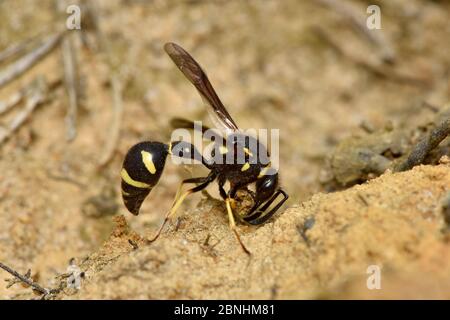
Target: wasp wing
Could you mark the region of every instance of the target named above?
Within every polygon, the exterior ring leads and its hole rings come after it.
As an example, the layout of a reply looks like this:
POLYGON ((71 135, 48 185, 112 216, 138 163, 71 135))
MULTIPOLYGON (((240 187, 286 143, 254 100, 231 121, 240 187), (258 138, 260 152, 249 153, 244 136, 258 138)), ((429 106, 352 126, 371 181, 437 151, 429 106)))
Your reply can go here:
POLYGON ((164 48, 166 52, 184 75, 194 86, 195 86, 205 103, 209 105, 208 111, 212 117, 211 117, 215 125, 226 130, 238 131, 239 130, 236 124, 227 111, 216 93, 207 76, 200 66, 188 52, 178 45, 174 43, 166 43, 164 48))

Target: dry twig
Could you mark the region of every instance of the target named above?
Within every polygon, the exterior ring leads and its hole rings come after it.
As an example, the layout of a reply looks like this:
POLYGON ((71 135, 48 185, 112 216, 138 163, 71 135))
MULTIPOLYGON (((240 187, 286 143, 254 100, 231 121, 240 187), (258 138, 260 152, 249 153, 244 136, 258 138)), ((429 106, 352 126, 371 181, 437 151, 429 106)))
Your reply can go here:
POLYGON ((312 29, 323 41, 327 43, 338 53, 344 57, 348 59, 357 65, 369 71, 375 75, 386 79, 398 82, 412 85, 417 86, 429 86, 429 81, 425 78, 417 77, 400 72, 388 66, 376 63, 365 58, 357 56, 351 51, 341 46, 339 42, 334 40, 323 28, 317 26, 312 29))
POLYGON ((1 52, 0 53, 0 63, 2 63, 7 60, 19 55, 28 50, 30 46, 34 44, 36 37, 33 37, 14 44, 8 47, 1 52))
POLYGON ((22 102, 25 96, 25 92, 24 90, 20 90, 15 93, 5 102, 0 101, 0 115, 5 113, 7 112, 17 105, 22 102))
POLYGON ((381 30, 371 30, 367 27, 366 22, 366 16, 362 14, 351 4, 343 0, 316 0, 317 2, 330 8, 345 18, 345 22, 346 21, 350 22, 354 29, 364 35, 369 41, 377 46, 380 50, 381 59, 385 62, 391 63, 395 61, 396 53, 393 47, 381 30))
POLYGON ((111 126, 105 146, 99 161, 99 166, 103 167, 109 163, 113 156, 120 137, 120 132, 123 114, 123 104, 122 93, 123 87, 121 77, 121 72, 122 68, 116 58, 112 53, 108 39, 103 34, 100 26, 98 17, 93 3, 88 3, 90 4, 85 6, 85 10, 91 18, 95 22, 92 26, 96 35, 96 39, 99 45, 101 51, 105 54, 105 58, 110 70, 110 81, 112 93, 112 106, 113 118, 111 122, 111 126))
POLYGON ((73 35, 69 33, 62 41, 62 53, 63 57, 64 73, 65 85, 69 101, 67 113, 65 118, 67 129, 66 137, 68 141, 72 141, 76 136, 76 123, 77 113, 79 102, 79 81, 77 69, 77 59, 73 41, 73 35))
POLYGON ((423 163, 427 155, 443 141, 446 137, 450 135, 450 117, 440 123, 433 129, 415 146, 409 154, 405 161, 404 161, 397 166, 396 171, 403 171, 408 170, 419 164, 423 163))
POLYGON ((64 34, 63 32, 59 32, 50 36, 39 46, 32 51, 15 62, 8 67, 2 72, 0 72, 0 88, 17 78, 28 70, 53 50, 57 45, 61 39, 64 34))
POLYGON ((115 71, 112 73, 111 80, 113 99, 112 108, 113 106, 113 117, 110 130, 108 137, 109 137, 106 143, 105 148, 100 158, 99 165, 102 167, 106 165, 111 159, 115 151, 120 135, 120 131, 123 114, 122 91, 122 85, 118 75, 115 71))
POLYGON ((69 183, 76 186, 80 189, 82 189, 86 188, 86 184, 83 183, 78 181, 75 179, 66 175, 61 175, 55 174, 49 171, 47 172, 47 176, 51 179, 64 182, 69 183))
POLYGON ((31 115, 35 109, 47 99, 47 93, 51 90, 59 86, 61 82, 57 80, 48 85, 43 77, 37 77, 27 88, 23 89, 24 93, 24 98, 26 102, 25 108, 16 116, 6 128, 1 128, 0 133, 0 145, 11 136, 16 130, 22 126, 31 115))
MULTIPOLYGON (((74 42, 74 36, 81 33, 77 32, 71 31, 62 39, 61 43, 62 57, 64 69, 64 81, 68 99, 68 107, 65 119, 67 128, 66 137, 67 141, 71 141, 75 139, 76 135, 76 129, 77 113, 80 100, 80 88, 77 53, 77 48, 74 42)), ((65 0, 56 0, 56 7, 61 16, 66 15, 65 11, 69 3, 65 0)))
POLYGON ((11 268, 0 262, 0 268, 1 268, 15 277, 18 281, 12 280, 7 280, 7 282, 9 282, 8 288, 12 286, 14 284, 18 282, 21 282, 32 288, 45 296, 46 296, 51 293, 52 293, 52 290, 47 289, 35 282, 31 279, 31 272, 29 269, 26 275, 23 275, 19 273, 11 268))

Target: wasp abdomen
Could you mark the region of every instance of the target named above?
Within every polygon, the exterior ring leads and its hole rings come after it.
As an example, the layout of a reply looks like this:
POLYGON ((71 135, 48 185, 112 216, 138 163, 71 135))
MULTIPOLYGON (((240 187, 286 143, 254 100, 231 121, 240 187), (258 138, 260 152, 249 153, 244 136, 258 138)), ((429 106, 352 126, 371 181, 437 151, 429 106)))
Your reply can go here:
POLYGON ((142 203, 159 180, 162 173, 169 150, 168 145, 158 142, 150 142, 146 141, 137 144, 130 148, 125 157, 121 173, 122 183, 121 181, 122 191, 122 197, 125 205, 132 214, 138 215, 142 203))

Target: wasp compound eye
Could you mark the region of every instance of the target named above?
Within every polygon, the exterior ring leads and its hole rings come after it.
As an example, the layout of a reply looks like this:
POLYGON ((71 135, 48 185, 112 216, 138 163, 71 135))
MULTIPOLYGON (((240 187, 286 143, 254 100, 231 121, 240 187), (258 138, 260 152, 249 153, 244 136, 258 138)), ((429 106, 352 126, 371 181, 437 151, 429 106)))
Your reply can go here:
POLYGON ((159 180, 163 170, 168 153, 168 145, 158 142, 141 142, 130 148, 125 157, 121 173, 122 183, 121 181, 122 191, 122 195, 124 203, 128 210, 134 215, 138 215, 142 203, 159 180))
POLYGON ((259 203, 263 202, 267 200, 273 195, 276 190, 278 186, 278 176, 277 174, 274 174, 270 175, 266 175, 261 178, 257 180, 256 185, 257 202, 259 203))

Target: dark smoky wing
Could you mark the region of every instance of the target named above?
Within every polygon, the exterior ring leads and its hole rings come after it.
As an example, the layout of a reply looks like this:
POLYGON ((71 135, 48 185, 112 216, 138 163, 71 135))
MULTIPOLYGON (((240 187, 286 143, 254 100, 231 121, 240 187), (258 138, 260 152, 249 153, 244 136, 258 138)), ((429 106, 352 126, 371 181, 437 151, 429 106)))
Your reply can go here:
POLYGON ((200 66, 189 53, 175 43, 166 43, 164 49, 173 61, 185 76, 196 88, 206 103, 210 105, 214 112, 214 114, 225 128, 237 131, 238 127, 225 108, 215 91, 205 73, 200 66))
MULTIPOLYGON (((190 129, 194 130, 196 129, 195 124, 193 121, 183 118, 175 117, 170 120, 170 124, 172 128, 176 129, 180 128, 185 129, 190 129)), ((208 130, 210 130, 211 129, 207 126, 203 125, 201 127, 202 132, 204 133, 208 130)))

